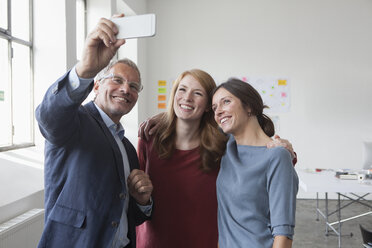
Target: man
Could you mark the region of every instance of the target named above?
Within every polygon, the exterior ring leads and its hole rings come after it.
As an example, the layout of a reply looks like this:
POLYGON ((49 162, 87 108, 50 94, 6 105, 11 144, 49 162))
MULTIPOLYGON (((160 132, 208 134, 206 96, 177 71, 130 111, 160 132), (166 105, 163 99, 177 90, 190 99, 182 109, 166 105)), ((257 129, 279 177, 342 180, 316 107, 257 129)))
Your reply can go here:
POLYGON ((87 247, 136 247, 135 226, 149 218, 152 208, 151 195, 153 187, 148 175, 138 169, 138 161, 135 149, 125 137, 123 128, 119 122, 122 116, 128 113, 136 103, 139 92, 142 88, 139 71, 136 65, 127 59, 108 64, 125 40, 116 39, 117 28, 110 20, 102 18, 94 29, 88 36, 84 47, 83 58, 74 68, 59 79, 49 88, 42 102, 36 110, 36 116, 41 132, 46 139, 45 150, 45 225, 39 247, 76 247, 80 248, 87 247), (83 106, 81 104, 93 88, 96 95, 95 100, 83 106), (106 66, 107 66, 96 78, 93 86, 93 78, 106 66))

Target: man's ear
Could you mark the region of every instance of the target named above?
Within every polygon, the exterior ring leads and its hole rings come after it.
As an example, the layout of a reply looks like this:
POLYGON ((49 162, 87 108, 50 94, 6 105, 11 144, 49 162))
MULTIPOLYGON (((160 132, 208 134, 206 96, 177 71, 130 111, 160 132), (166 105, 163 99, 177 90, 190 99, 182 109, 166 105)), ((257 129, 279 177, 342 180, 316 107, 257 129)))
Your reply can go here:
POLYGON ((100 80, 99 82, 98 80, 94 82, 94 86, 93 89, 96 94, 97 94, 97 92, 100 86, 100 80))

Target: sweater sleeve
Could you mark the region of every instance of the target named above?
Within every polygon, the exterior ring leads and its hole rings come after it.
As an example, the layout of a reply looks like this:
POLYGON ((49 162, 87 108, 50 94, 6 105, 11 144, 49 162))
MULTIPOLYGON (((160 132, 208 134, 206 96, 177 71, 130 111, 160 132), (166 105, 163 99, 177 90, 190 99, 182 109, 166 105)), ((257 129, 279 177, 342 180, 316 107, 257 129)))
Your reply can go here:
POLYGON ((291 239, 293 238, 295 223, 296 197, 298 190, 298 177, 293 167, 291 157, 288 151, 283 148, 277 148, 273 149, 270 165, 267 171, 267 188, 269 196, 270 218, 271 228, 273 236, 281 235, 286 236, 291 239))

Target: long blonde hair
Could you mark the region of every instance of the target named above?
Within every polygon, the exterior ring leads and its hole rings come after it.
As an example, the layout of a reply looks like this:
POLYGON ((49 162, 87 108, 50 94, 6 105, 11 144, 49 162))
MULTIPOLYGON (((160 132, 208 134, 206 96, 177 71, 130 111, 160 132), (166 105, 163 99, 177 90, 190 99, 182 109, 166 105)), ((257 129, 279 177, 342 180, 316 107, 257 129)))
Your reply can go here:
POLYGON ((177 78, 173 85, 168 103, 167 113, 164 115, 154 139, 154 146, 160 158, 165 159, 171 157, 175 149, 176 125, 177 117, 174 110, 173 104, 176 92, 180 82, 186 75, 191 75, 200 83, 207 93, 208 101, 207 110, 202 116, 199 129, 200 133, 199 135, 200 139, 200 153, 202 162, 201 169, 204 171, 209 171, 218 168, 221 158, 225 151, 227 138, 218 128, 218 126, 214 119, 214 115, 211 109, 212 96, 210 94, 216 86, 216 85, 212 77, 207 73, 198 69, 193 69, 184 72, 177 78))

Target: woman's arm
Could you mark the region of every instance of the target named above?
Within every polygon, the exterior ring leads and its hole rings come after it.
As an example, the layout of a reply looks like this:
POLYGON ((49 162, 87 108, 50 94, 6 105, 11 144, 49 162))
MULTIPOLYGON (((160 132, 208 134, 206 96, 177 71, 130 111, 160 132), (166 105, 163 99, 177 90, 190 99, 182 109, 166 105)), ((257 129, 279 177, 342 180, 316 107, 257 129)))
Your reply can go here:
POLYGON ((291 248, 292 246, 292 240, 285 236, 277 235, 274 239, 273 248, 291 248))
POLYGON ((284 241, 289 241, 293 238, 295 223, 296 201, 296 197, 298 189, 298 177, 293 167, 292 167, 290 154, 282 148, 271 149, 271 163, 267 171, 267 189, 269 196, 270 218, 270 223, 272 230, 272 234, 274 237, 274 247, 291 247, 292 246, 281 246, 284 241), (276 246, 275 243, 281 244, 280 246, 276 246))

